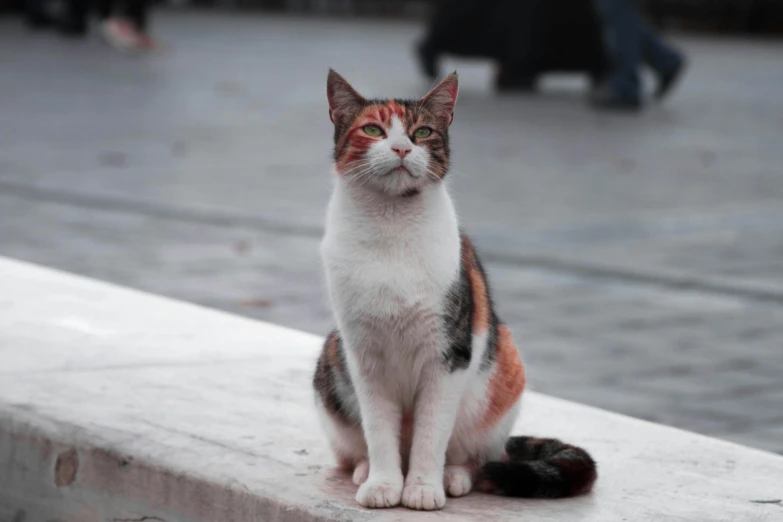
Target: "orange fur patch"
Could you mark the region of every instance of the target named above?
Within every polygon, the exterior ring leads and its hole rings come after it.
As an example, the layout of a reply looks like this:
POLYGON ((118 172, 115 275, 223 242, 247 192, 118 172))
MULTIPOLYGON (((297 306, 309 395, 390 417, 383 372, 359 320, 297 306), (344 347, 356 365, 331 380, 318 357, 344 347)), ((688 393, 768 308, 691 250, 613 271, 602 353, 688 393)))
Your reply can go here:
POLYGON ((339 370, 341 366, 338 348, 337 338, 335 334, 331 334, 328 339, 325 350, 329 366, 339 370))
POLYGON ((482 334, 487 332, 489 320, 489 302, 487 294, 486 284, 480 270, 472 265, 469 269, 469 275, 473 296, 474 303, 473 326, 473 332, 477 334, 482 334))
POLYGON ((473 334, 482 334, 487 332, 489 323, 490 306, 486 283, 483 275, 476 261, 475 254, 472 246, 469 240, 463 236, 463 262, 467 268, 468 274, 473 296, 474 308, 472 326, 473 334))
POLYGON ((488 429, 496 425, 516 402, 522 393, 526 384, 524 367, 516 347, 513 341, 510 330, 504 325, 498 325, 497 352, 494 373, 490 379, 488 387, 488 400, 487 409, 481 424, 488 429))

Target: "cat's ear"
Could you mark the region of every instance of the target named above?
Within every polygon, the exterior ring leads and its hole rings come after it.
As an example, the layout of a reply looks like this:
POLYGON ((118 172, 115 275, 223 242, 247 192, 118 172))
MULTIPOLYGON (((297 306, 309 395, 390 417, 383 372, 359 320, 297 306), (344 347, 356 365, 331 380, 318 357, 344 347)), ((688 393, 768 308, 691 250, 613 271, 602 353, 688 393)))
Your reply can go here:
POLYGON ((327 95, 329 106, 329 112, 331 121, 336 125, 343 125, 347 123, 355 113, 359 111, 366 102, 364 98, 356 92, 344 78, 330 68, 327 81, 327 95))
POLYGON ((453 121, 453 113, 458 94, 458 77, 456 71, 439 83, 428 93, 421 99, 422 105, 442 119, 447 126, 453 121))

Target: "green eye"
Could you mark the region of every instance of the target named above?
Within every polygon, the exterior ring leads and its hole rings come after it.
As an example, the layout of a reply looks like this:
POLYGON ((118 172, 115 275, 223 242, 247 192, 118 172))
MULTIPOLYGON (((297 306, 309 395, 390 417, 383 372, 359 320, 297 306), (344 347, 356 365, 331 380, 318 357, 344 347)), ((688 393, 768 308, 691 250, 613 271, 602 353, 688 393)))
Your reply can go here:
POLYGON ((372 125, 368 125, 363 127, 363 131, 369 136, 373 137, 377 137, 382 136, 383 132, 378 126, 372 125))
POLYGON ((426 127, 421 127, 414 132, 414 137, 417 138, 425 138, 431 135, 432 131, 430 128, 426 127))

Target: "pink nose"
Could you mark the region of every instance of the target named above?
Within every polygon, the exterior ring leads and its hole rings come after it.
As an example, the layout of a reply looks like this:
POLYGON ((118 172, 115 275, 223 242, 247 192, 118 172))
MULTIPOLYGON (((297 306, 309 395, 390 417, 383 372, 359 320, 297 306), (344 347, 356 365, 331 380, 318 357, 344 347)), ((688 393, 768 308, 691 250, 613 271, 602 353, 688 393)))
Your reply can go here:
POLYGON ((394 145, 396 146, 392 146, 392 150, 398 154, 401 159, 404 159, 407 154, 411 151, 411 147, 404 145, 394 145))

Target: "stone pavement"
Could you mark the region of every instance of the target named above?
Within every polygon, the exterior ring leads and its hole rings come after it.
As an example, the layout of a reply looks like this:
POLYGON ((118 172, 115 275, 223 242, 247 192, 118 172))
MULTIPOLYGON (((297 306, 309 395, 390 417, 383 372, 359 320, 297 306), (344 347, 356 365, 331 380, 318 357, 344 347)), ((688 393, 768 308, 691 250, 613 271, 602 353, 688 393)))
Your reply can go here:
MULTIPOLYGON (((580 78, 552 78, 539 97, 495 96, 490 87, 491 68, 483 63, 448 61, 461 74, 461 91, 453 132, 455 167, 451 183, 463 223, 484 252, 501 316, 510 324, 526 358, 535 390, 783 453, 783 146, 783 73, 780 42, 681 38, 694 67, 675 99, 638 117, 595 114, 583 106, 580 78)), ((59 268, 322 334, 332 326, 318 266, 317 243, 329 187, 330 124, 326 115, 323 79, 332 65, 366 93, 415 96, 426 90, 411 60, 410 47, 421 28, 409 22, 296 19, 243 14, 163 12, 154 23, 167 48, 155 57, 120 56, 93 39, 81 43, 24 31, 14 19, 0 21, 0 254, 59 268)))

